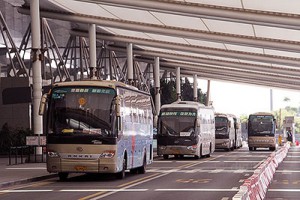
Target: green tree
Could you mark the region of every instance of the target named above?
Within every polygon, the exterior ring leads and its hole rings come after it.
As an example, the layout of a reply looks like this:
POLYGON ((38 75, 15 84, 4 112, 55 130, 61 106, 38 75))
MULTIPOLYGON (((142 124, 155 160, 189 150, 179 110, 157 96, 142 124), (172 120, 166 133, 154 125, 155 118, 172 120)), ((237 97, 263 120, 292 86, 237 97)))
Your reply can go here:
MULTIPOLYGON (((156 92, 160 92, 161 96, 161 105, 168 104, 175 102, 177 99, 176 87, 176 83, 174 79, 161 79, 160 82, 160 91, 156 91, 156 89, 152 86, 151 85, 150 92, 151 94, 153 99, 155 99, 155 96, 156 92)), ((191 84, 187 78, 185 78, 184 83, 181 80, 181 99, 185 101, 193 101, 194 97, 193 96, 193 89, 191 85, 191 84)), ((197 101, 204 104, 206 101, 206 93, 203 93, 198 87, 197 93, 198 97, 197 101)))

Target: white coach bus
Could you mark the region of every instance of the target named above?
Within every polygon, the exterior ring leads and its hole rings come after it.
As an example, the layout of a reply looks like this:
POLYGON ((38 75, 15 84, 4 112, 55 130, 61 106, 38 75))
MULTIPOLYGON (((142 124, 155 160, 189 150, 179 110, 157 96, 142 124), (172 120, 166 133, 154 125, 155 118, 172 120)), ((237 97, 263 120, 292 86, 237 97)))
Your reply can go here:
POLYGON ((153 114, 150 96, 147 92, 140 91, 136 88, 117 81, 104 81, 97 80, 93 81, 81 81, 56 83, 48 94, 43 96, 40 108, 41 116, 47 106, 47 126, 46 130, 47 138, 47 170, 52 173, 58 173, 60 180, 66 179, 69 173, 115 173, 121 180, 125 175, 125 170, 136 173, 145 173, 147 165, 153 162, 153 149, 152 145, 153 137, 153 114))
POLYGON ((217 149, 234 150, 236 144, 235 139, 235 122, 233 116, 228 114, 222 113, 215 113, 215 136, 216 140, 215 144, 216 146, 215 148, 217 149))
POLYGON ((187 155, 192 155, 196 158, 200 158, 202 156, 211 156, 209 155, 215 151, 215 126, 214 111, 213 107, 204 105, 193 101, 179 101, 174 103, 162 106, 160 112, 158 119, 157 142, 157 153, 167 159, 170 155, 174 155, 175 157, 187 155))

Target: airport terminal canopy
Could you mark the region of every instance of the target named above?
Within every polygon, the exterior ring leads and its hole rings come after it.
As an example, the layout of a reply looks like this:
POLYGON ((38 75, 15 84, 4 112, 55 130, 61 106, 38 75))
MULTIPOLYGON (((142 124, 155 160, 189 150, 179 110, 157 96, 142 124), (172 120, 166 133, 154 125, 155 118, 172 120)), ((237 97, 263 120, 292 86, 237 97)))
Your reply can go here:
MULTIPOLYGON (((300 86, 300 44, 300 1, 288 0, 225 0, 98 0, 40 0, 41 17, 50 18, 67 21, 78 24, 81 30, 73 30, 71 34, 87 35, 87 24, 97 24, 97 38, 102 40, 116 42, 110 48, 116 51, 127 51, 124 47, 126 43, 132 43, 134 47, 134 54, 141 59, 148 60, 157 57, 161 57, 161 68, 170 68, 181 67, 181 73, 187 75, 196 74, 203 79, 230 81, 298 90, 300 86)), ((22 14, 27 12, 31 0, 26 0, 19 10, 22 14)))

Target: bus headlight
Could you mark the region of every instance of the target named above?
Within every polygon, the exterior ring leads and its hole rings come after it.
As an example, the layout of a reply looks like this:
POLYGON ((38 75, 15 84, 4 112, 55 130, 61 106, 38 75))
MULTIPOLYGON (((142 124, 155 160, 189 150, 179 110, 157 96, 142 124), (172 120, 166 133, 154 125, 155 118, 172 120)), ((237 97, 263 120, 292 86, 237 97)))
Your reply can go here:
POLYGON ((159 147, 161 150, 165 150, 166 148, 166 146, 161 146, 159 147))
POLYGON ((49 151, 47 152, 48 156, 52 158, 59 157, 59 153, 54 151, 49 151))
POLYGON ((106 150, 108 151, 104 151, 104 152, 100 154, 99 158, 113 158, 115 154, 115 151, 113 150, 106 150))

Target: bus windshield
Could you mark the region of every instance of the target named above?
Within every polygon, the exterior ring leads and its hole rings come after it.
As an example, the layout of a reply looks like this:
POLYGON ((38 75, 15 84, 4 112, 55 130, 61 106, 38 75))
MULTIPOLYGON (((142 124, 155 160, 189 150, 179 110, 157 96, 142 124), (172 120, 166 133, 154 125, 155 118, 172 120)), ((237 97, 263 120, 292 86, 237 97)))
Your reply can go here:
POLYGON ((224 139, 229 137, 228 126, 228 119, 225 117, 215 117, 215 131, 216 139, 224 139))
POLYGON ((266 135, 264 134, 271 135, 269 134, 273 135, 275 132, 275 124, 273 116, 250 116, 249 119, 249 134, 252 135, 266 135))
POLYGON ((161 122, 160 133, 161 135, 170 136, 191 136, 195 135, 195 124, 197 113, 196 111, 186 111, 188 112, 182 111, 165 111, 161 112, 161 122))
POLYGON ((111 114, 114 108, 113 100, 116 94, 115 90, 110 88, 82 87, 62 87, 58 88, 54 88, 51 96, 49 112, 49 119, 51 119, 49 125, 49 129, 48 133, 60 134, 64 134, 68 133, 71 134, 94 134, 104 136, 112 136, 112 121, 111 114))

